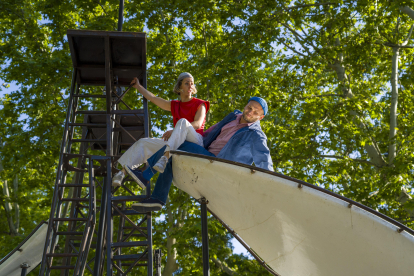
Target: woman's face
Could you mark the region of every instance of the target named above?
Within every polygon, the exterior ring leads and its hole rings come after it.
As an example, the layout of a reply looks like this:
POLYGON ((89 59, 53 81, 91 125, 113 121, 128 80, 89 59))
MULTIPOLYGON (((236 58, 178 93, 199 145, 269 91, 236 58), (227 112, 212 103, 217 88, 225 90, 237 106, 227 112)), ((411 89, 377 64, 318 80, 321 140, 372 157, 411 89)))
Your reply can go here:
POLYGON ((186 95, 189 97, 195 92, 195 88, 193 78, 189 77, 188 77, 184 79, 183 79, 182 83, 180 87, 182 90, 183 91, 179 94, 182 96, 186 95))

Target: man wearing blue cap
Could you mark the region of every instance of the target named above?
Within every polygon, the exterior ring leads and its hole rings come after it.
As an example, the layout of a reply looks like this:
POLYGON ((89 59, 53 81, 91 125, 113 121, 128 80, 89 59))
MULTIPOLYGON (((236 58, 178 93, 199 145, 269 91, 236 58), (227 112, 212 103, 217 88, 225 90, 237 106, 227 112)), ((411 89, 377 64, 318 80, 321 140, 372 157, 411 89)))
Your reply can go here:
MULTIPOLYGON (((268 109, 267 103, 264 99, 257 97, 252 97, 244 108, 243 112, 236 110, 226 116, 223 120, 209 128, 203 135, 203 140, 204 148, 198 145, 187 141, 180 146, 178 150, 220 158, 250 165, 254 163, 258 167, 268 170, 273 171, 273 165, 267 143, 267 138, 261 129, 260 122, 267 113, 268 109)), ((138 203, 133 204, 132 208, 138 212, 159 211, 166 202, 173 178, 172 165, 172 159, 171 157, 165 167, 164 172, 160 174, 157 181, 153 192, 150 198, 138 203)), ((161 149, 147 160, 150 167, 143 173, 147 179, 152 177, 154 170, 150 169, 160 159, 164 152, 164 148, 161 149)))

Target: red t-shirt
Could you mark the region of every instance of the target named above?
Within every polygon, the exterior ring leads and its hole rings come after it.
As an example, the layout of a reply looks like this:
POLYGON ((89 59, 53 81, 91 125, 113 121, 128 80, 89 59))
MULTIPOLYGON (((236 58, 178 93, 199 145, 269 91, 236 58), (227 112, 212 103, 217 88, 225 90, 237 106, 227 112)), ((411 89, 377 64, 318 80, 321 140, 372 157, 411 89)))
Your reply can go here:
MULTIPOLYGON (((209 110, 210 102, 199 99, 193 97, 190 101, 186 102, 183 102, 176 100, 171 101, 171 111, 173 118, 173 122, 174 128, 177 122, 177 121, 183 118, 187 119, 190 123, 193 122, 197 111, 200 106, 200 105, 205 104, 206 110, 206 115, 209 110)), ((203 135, 206 118, 206 116, 203 121, 202 126, 198 129, 195 131, 202 135, 203 135)))

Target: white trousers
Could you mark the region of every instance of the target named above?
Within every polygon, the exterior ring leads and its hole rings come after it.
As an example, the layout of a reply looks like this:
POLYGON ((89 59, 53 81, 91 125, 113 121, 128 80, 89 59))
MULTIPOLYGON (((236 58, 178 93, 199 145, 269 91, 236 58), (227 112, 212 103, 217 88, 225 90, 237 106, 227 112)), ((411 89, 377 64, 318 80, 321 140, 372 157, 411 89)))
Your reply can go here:
POLYGON ((180 119, 173 130, 171 135, 168 141, 164 141, 163 139, 155 138, 141 138, 136 142, 122 155, 118 161, 123 167, 125 166, 134 167, 139 166, 146 162, 149 157, 150 157, 164 146, 167 145, 166 151, 175 150, 185 141, 193 142, 203 147, 203 138, 201 134, 197 133, 191 124, 185 119, 180 119))

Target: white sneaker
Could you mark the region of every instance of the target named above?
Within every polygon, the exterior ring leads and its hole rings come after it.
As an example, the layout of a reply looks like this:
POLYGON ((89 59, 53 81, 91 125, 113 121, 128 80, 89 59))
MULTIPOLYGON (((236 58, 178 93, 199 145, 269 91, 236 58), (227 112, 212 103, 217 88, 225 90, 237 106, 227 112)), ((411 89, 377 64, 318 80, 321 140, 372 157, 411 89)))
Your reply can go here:
POLYGON ((166 165, 168 161, 167 157, 166 156, 162 156, 159 160, 153 167, 153 169, 154 169, 159 172, 162 173, 164 172, 166 165))
POLYGON ((112 180, 112 186, 117 187, 117 186, 121 186, 122 181, 125 176, 126 175, 122 172, 124 171, 119 171, 119 172, 115 174, 112 180))

